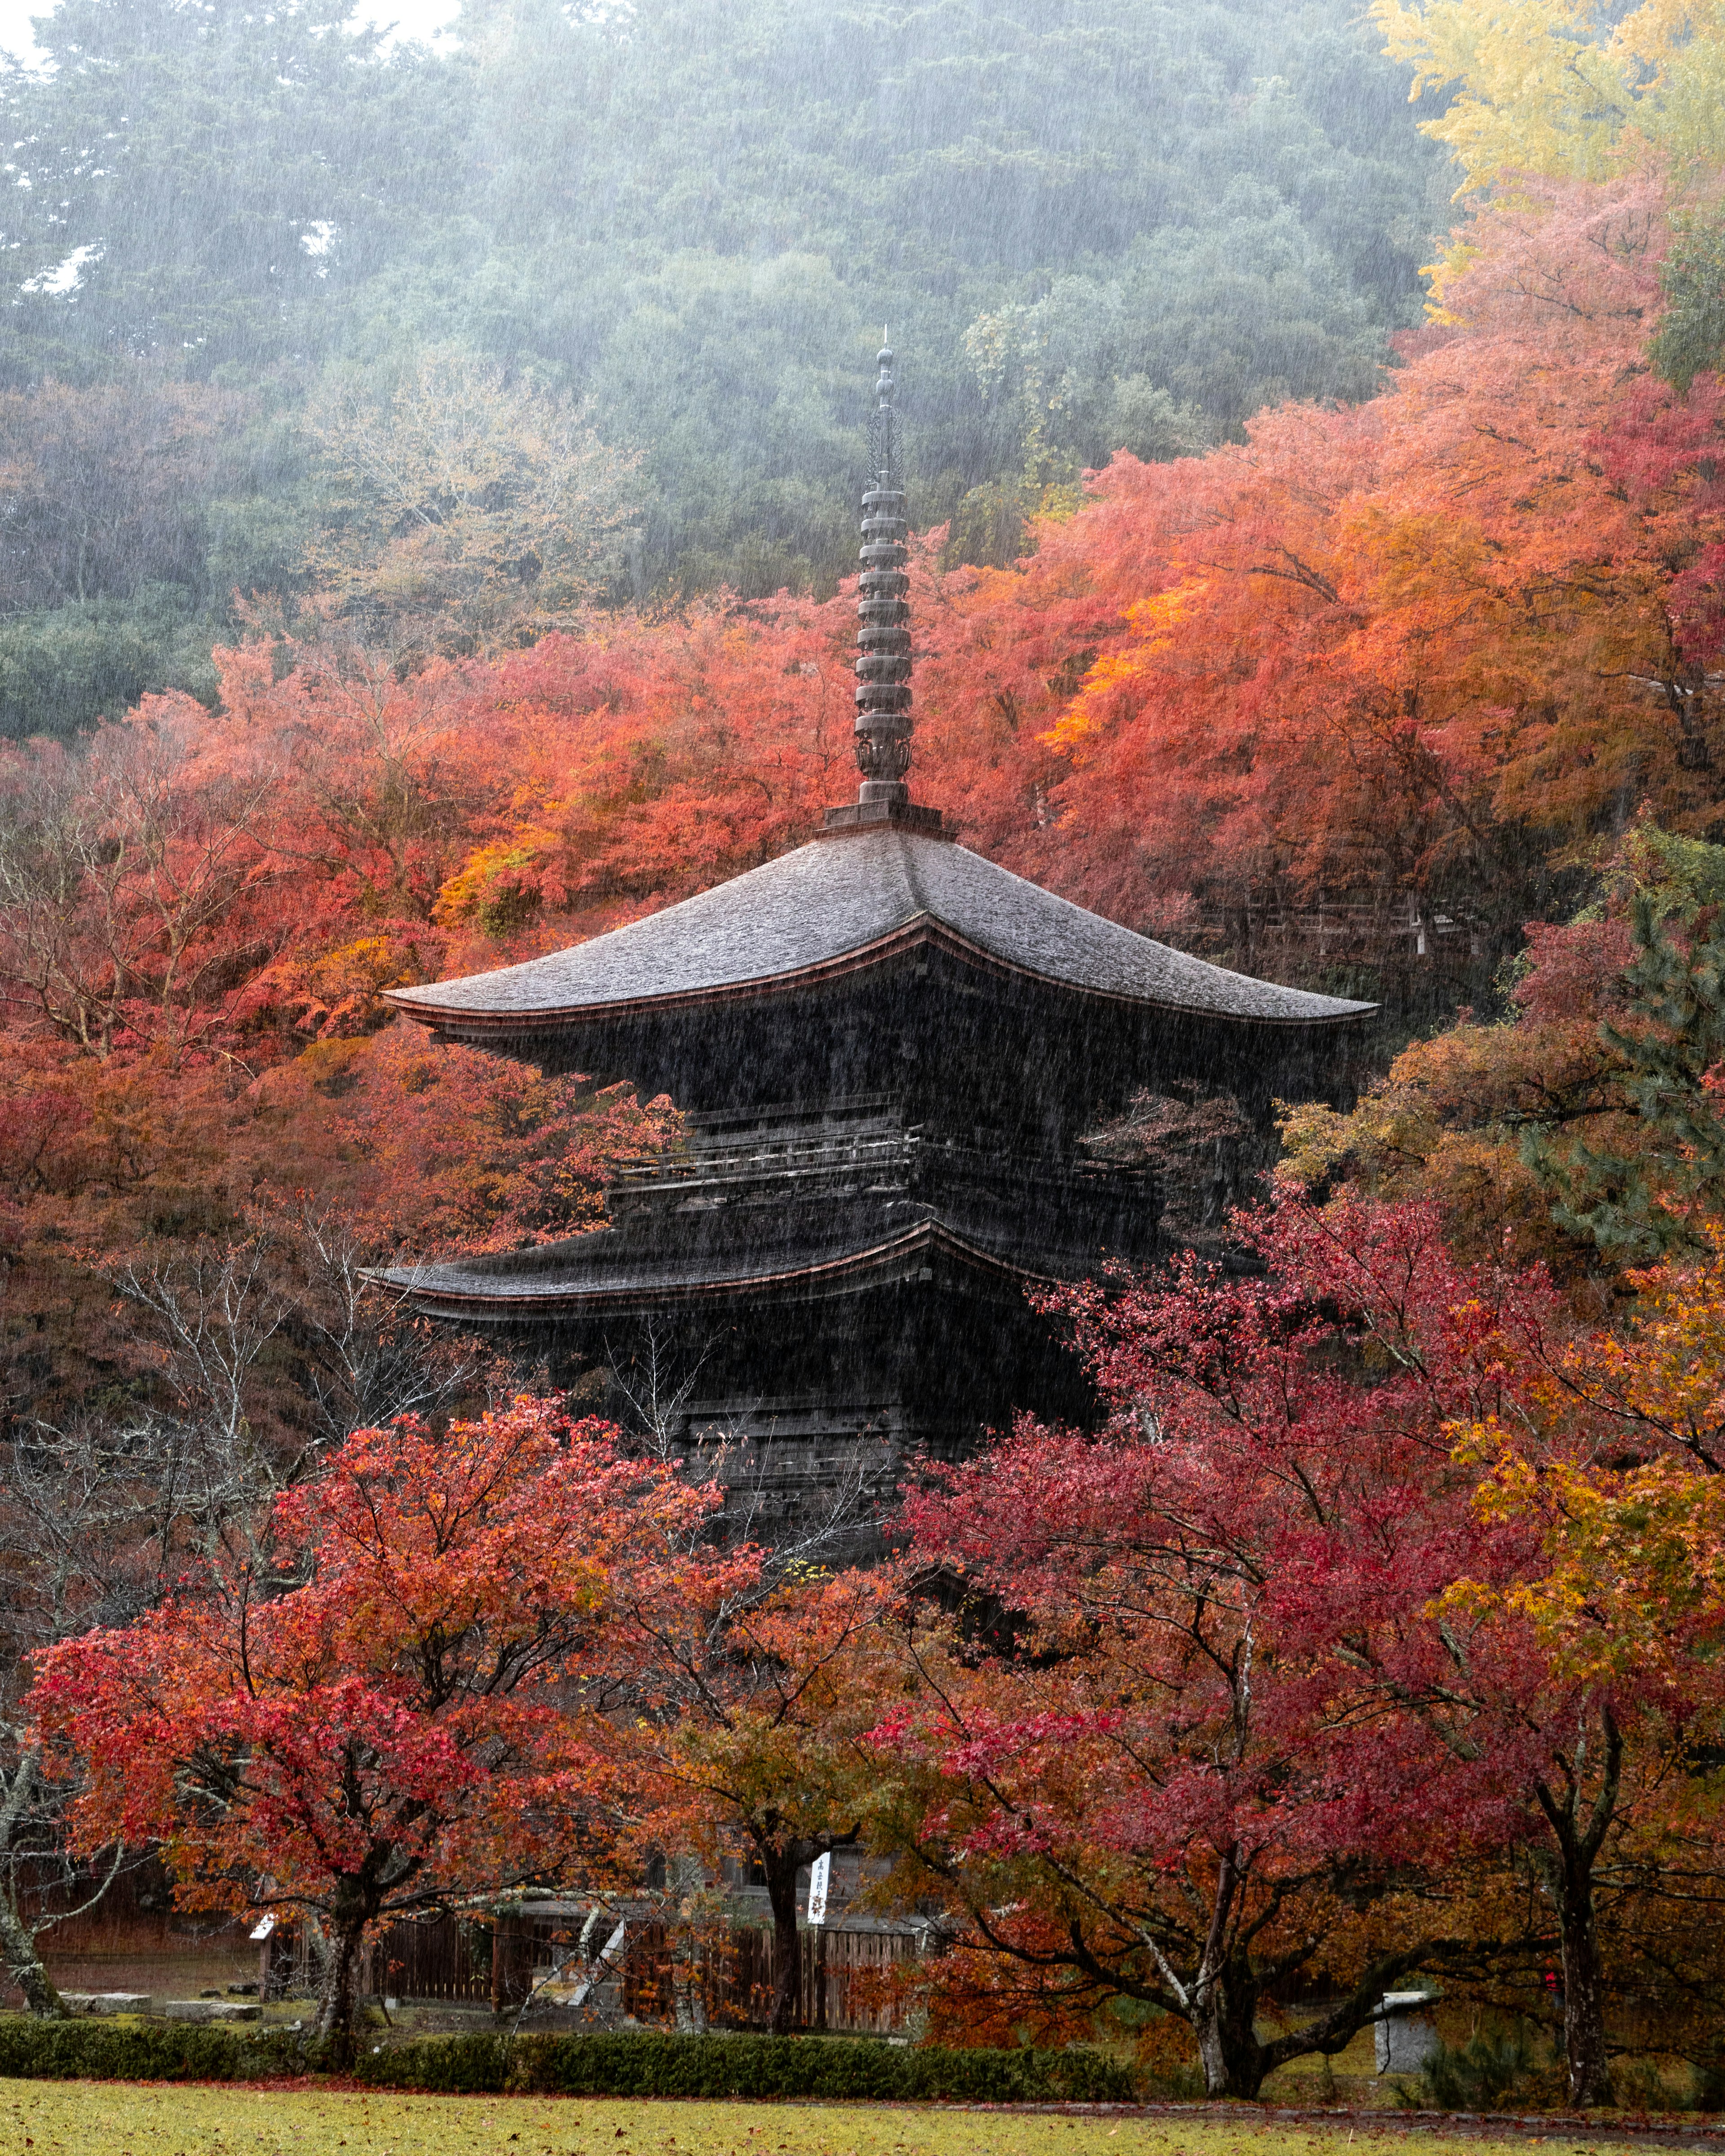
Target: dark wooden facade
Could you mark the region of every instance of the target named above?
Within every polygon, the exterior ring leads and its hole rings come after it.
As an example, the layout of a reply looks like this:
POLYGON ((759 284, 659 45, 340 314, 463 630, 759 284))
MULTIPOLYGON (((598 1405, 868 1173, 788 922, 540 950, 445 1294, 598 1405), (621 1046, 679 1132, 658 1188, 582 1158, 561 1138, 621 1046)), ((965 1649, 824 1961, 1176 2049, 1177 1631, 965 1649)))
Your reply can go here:
POLYGON ((512 1337, 547 1357, 558 1378, 608 1371, 611 1410, 680 1446, 724 1438, 770 1514, 793 1512, 870 1446, 888 1477, 907 1452, 961 1453, 1019 1409, 1069 1420, 1089 1409, 1081 1372, 1027 1299, 1027 1287, 1158 1255, 1162 1197, 1149 1173, 1108 1163, 1085 1142, 1142 1090, 1225 1089, 1261 1124, 1273 1100, 1340 1096, 1369 1006, 1280 987, 1204 963, 1075 906, 958 845, 936 811, 909 803, 909 653, 901 496, 891 469, 891 427, 865 512, 857 725, 863 784, 816 841, 694 898, 581 946, 502 971, 396 993, 393 1001, 442 1038, 670 1096, 687 1116, 685 1142, 655 1167, 618 1179, 605 1230, 525 1253, 426 1265, 389 1276, 427 1314, 512 1337))
POLYGON ((763 1446, 775 1455, 758 1498, 768 1517, 798 1512, 860 1440, 881 1445, 883 1476, 912 1450, 953 1455, 1019 1410, 1081 1419, 1090 1404, 1080 1371, 1025 1297, 1033 1281, 1083 1277, 1115 1258, 1141 1264, 1158 1254, 1162 1198, 1151 1175, 1093 1158, 1084 1140, 1142 1087, 1220 1086, 1261 1116, 1272 1099, 1330 1096, 1346 1085, 1350 1042, 1367 1010, 1208 968, 1040 891, 947 840, 887 826, 827 838, 702 898, 531 966, 398 996, 442 1036, 670 1094, 688 1116, 685 1142, 655 1166, 618 1178, 605 1230, 530 1251, 423 1267, 396 1277, 424 1312, 531 1345, 566 1381, 598 1365, 614 1372, 610 1408, 679 1444, 747 1440, 731 1471, 759 1478, 763 1446), (747 970, 788 912, 806 947, 771 974, 747 970), (898 921, 877 919, 895 875, 905 886, 898 921))

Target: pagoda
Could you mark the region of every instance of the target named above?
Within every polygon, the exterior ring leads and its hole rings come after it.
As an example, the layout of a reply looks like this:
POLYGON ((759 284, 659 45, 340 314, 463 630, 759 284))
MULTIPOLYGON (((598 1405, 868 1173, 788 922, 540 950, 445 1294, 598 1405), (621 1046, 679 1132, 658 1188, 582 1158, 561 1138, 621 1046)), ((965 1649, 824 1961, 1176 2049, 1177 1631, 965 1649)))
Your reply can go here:
POLYGON ((1085 1142, 1142 1091, 1224 1090, 1265 1124, 1273 1100, 1337 1096, 1370 1006, 1255 980, 1164 946, 1045 891, 958 844, 939 810, 911 801, 912 662, 905 521, 890 348, 882 350, 862 521, 855 724, 860 785, 810 844, 680 903, 573 947, 487 973, 394 992, 391 1001, 439 1038, 671 1098, 685 1116, 683 1142, 649 1167, 619 1174, 608 1191, 606 1228, 526 1251, 435 1262, 385 1276, 424 1314, 504 1335, 547 1359, 557 1380, 606 1386, 610 1412, 682 1447, 721 1439, 750 1457, 768 1512, 793 1512, 869 1443, 890 1468, 907 1454, 958 1456, 1018 1410, 1082 1421, 1092 1409, 1081 1372, 1026 1290, 1159 1255, 1163 1193, 1149 1171, 1113 1164, 1085 1142))

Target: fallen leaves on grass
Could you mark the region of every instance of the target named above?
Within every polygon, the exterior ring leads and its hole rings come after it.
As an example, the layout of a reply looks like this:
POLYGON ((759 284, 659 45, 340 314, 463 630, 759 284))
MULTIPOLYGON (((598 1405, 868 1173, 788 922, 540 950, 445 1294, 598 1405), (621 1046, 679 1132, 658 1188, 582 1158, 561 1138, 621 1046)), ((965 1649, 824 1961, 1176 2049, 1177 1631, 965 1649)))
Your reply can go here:
MULTIPOLYGON (((45 2156, 588 2156, 623 2139, 641 2156, 1079 2156, 1117 2138, 1122 2147, 1108 2156, 1348 2156, 1348 2143, 1372 2144, 1371 2156, 1453 2156, 1453 2145, 1440 2136, 1394 2128, 1319 2129, 1268 2121, 1244 2133, 1238 2123, 970 2111, 962 2107, 606 2101, 388 2095, 369 2092, 0 2080, 0 2156, 26 2148, 45 2156)), ((1525 2139, 1470 2140, 1467 2156, 1528 2156, 1525 2139)), ((1577 2143, 1565 2156, 1605 2156, 1604 2150, 1577 2143)))

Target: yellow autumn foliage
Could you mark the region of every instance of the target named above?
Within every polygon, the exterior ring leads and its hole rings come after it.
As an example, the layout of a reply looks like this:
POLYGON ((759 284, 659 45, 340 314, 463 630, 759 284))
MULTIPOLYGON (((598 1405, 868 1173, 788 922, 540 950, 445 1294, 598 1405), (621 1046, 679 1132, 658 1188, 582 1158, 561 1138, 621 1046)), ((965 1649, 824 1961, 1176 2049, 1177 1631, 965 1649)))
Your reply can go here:
POLYGON ((1557 1358, 1536 1393, 1556 1428, 1579 1411, 1596 1431, 1594 1452, 1540 1455, 1495 1418, 1451 1428, 1458 1460, 1485 1470, 1475 1496, 1481 1517, 1496 1522, 1538 1522, 1548 1566, 1538 1577, 1496 1590, 1471 1579, 1455 1583, 1442 1599, 1450 1609, 1476 1617, 1495 1603, 1530 1623, 1553 1666, 1584 1682, 1659 1673, 1672 1654, 1688 1650, 1697 1630, 1716 1638, 1725 1620, 1725 1228, 1711 1223, 1702 1230, 1707 1253, 1699 1262, 1669 1264, 1628 1275, 1637 1296, 1626 1328, 1585 1334, 1557 1358))
POLYGON ((305 557, 322 590, 386 644, 405 638, 454 654, 511 649, 554 630, 577 628, 614 567, 634 520, 638 459, 608 448, 593 431, 586 410, 455 350, 429 349, 387 386, 363 376, 335 376, 309 408, 308 421, 321 470, 324 521, 305 557))
POLYGON ((1446 110, 1422 124, 1422 131, 1448 146, 1463 170, 1461 195, 1487 187, 1511 172, 1595 181, 1609 176, 1629 135, 1641 138, 1667 159, 1717 166, 1725 157, 1725 0, 1645 0, 1608 33, 1601 33, 1591 0, 1372 0, 1370 11, 1390 56, 1414 68, 1411 96, 1455 90, 1446 110))
POLYGON ((1158 660, 1177 644, 1187 619, 1209 588, 1209 578, 1191 578, 1166 592, 1135 603, 1127 609, 1127 620, 1136 641, 1127 650, 1104 655, 1095 663, 1052 728, 1039 737, 1042 745, 1068 753, 1103 727, 1114 692, 1124 684, 1153 670, 1158 660))

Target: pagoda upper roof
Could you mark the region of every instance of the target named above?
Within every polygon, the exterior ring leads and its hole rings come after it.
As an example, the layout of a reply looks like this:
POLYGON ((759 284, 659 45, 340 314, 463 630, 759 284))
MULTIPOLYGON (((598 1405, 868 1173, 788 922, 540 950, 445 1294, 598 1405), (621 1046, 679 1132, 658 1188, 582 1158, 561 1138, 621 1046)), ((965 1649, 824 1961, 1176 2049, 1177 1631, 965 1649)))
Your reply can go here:
POLYGON ((408 1015, 450 1032, 478 1035, 771 995, 868 968, 922 943, 935 942, 977 964, 1111 1004, 1274 1027, 1329 1027, 1364 1019, 1375 1006, 1267 983, 1194 957, 1084 909, 946 838, 890 824, 825 837, 660 911, 588 941, 507 968, 393 992, 389 999, 408 1015))

